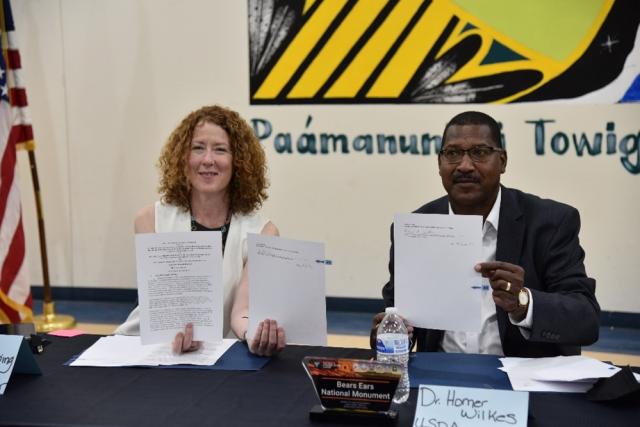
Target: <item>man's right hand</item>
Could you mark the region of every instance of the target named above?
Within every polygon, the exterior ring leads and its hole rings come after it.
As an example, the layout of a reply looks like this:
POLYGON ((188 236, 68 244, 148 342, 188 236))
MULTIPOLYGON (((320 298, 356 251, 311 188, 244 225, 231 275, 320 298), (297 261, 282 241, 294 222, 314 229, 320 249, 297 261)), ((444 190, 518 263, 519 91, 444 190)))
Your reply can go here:
POLYGON ((384 317, 385 313, 381 312, 382 313, 377 313, 372 320, 372 327, 370 333, 370 348, 375 351, 376 350, 376 346, 377 330, 379 326, 380 323, 384 317))

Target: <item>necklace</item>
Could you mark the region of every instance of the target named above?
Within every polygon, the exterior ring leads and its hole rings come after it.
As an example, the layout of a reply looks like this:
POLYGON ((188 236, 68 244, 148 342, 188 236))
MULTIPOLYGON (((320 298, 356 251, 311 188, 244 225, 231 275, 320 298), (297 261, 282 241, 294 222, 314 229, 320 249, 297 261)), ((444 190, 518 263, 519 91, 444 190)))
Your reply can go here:
POLYGON ((190 215, 191 221, 191 231, 221 231, 224 236, 227 233, 230 222, 230 213, 228 210, 224 224, 220 227, 214 228, 210 228, 203 225, 197 222, 193 214, 190 215))
POLYGON ((192 217, 191 220, 191 231, 220 231, 224 234, 227 232, 228 224, 226 223, 220 227, 214 228, 209 228, 199 223, 192 217))

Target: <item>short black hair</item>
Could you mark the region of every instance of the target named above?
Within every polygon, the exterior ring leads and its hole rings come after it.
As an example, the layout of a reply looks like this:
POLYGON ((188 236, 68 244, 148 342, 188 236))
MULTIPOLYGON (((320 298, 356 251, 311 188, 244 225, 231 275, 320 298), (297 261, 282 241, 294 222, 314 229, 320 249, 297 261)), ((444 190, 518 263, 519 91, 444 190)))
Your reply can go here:
POLYGON ((444 147, 445 143, 446 133, 449 128, 454 125, 485 125, 489 127, 492 140, 493 140, 498 148, 504 148, 502 145, 502 141, 500 135, 500 126, 495 119, 487 114, 477 111, 465 111, 454 116, 446 125, 442 137, 442 146, 444 147))

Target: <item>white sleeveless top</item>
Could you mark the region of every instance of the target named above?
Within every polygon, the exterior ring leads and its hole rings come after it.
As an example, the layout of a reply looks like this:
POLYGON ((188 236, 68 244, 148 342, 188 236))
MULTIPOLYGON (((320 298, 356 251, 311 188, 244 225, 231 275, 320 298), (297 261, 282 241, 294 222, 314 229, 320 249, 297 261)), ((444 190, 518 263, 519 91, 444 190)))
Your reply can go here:
MULTIPOLYGON (((247 233, 260 233, 268 221, 255 214, 248 215, 234 214, 231 219, 223 257, 223 293, 224 297, 223 336, 227 337, 232 336, 230 325, 230 315, 237 286, 241 278, 243 267, 247 259, 247 233)), ((180 208, 157 201, 155 205, 155 232, 161 233, 166 232, 191 231, 191 218, 190 213, 185 211, 180 208)), ((116 329, 115 334, 126 335, 139 335, 139 307, 136 307, 130 314, 125 322, 116 329)))

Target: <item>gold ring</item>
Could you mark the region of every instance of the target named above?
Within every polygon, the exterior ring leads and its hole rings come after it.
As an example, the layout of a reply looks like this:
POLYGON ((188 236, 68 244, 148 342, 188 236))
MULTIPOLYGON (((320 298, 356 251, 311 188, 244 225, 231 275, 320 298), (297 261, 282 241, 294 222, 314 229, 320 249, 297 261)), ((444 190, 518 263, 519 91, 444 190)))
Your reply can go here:
POLYGON ((511 282, 507 282, 507 285, 505 289, 506 292, 510 292, 511 286, 511 282))

